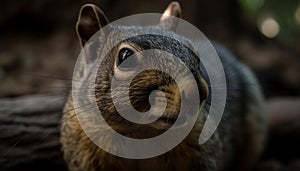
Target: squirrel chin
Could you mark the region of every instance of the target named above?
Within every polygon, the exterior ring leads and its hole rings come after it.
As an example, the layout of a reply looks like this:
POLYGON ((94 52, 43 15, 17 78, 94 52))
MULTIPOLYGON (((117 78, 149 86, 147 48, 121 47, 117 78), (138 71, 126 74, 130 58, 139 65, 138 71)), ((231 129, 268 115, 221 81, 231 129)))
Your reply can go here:
POLYGON ((154 122, 148 125, 155 129, 160 130, 167 130, 171 128, 171 129, 175 129, 178 128, 183 127, 187 124, 187 120, 186 117, 182 116, 183 117, 174 118, 162 117, 157 120, 154 122))

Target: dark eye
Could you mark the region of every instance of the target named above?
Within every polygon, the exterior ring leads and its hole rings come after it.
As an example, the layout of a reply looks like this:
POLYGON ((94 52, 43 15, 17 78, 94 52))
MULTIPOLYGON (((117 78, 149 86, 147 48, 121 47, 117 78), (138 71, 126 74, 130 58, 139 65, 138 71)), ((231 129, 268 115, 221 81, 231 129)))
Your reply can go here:
POLYGON ((123 69, 124 70, 133 68, 137 66, 137 59, 135 55, 134 54, 133 50, 132 50, 128 48, 124 48, 120 49, 120 50, 118 54, 117 65, 117 66, 119 69, 123 69))

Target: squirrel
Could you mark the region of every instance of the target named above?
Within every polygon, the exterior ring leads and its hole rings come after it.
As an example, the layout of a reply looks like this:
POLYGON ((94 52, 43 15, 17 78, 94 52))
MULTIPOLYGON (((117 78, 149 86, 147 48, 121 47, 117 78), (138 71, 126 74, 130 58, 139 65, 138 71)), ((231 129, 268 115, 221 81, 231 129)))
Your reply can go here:
MULTIPOLYGON (((233 55, 220 45, 213 43, 223 65, 226 76, 227 96, 224 114, 218 128, 210 139, 204 144, 198 144, 199 134, 207 117, 200 113, 192 130, 182 142, 166 153, 155 157, 144 159, 129 159, 116 156, 105 151, 92 142, 82 128, 75 113, 73 101, 70 94, 65 106, 61 126, 61 142, 65 160, 70 170, 119 170, 170 170, 174 171, 193 170, 211 171, 224 170, 232 170, 244 171, 251 170, 261 153, 266 137, 266 122, 263 96, 255 78, 247 67, 236 60, 233 55)), ((194 74, 199 89, 201 108, 208 109, 210 105, 211 92, 209 79, 196 55, 189 51, 187 47, 167 37, 156 35, 139 35, 122 42, 112 49, 105 59, 105 66, 97 72, 95 92, 98 107, 108 124, 114 129, 123 135, 134 138, 149 138, 160 134, 170 128, 176 118, 176 114, 163 116, 151 124, 146 125, 134 124, 121 117, 116 110, 112 101, 110 91, 112 75, 122 71, 117 66, 123 59, 139 50, 154 48, 166 51, 182 59, 194 74)), ((166 74, 152 70, 147 70, 134 78, 131 84, 129 94, 131 104, 139 111, 143 112, 149 110, 150 106, 148 99, 150 91, 158 89, 164 93, 167 100, 166 113, 177 113, 180 108, 179 91, 175 81, 166 74)), ((76 27, 80 42, 83 47, 95 33, 109 23, 103 11, 94 4, 86 4, 81 8, 76 27)), ((179 3, 173 1, 164 11, 169 15, 163 15, 159 24, 153 29, 163 29, 170 34, 175 34, 171 28, 176 24, 174 20, 169 20, 168 16, 181 17, 181 9, 179 3)), ((194 96, 187 88, 185 95, 190 97, 194 96)), ((102 138, 108 143, 114 146, 109 139, 102 138)), ((114 32, 108 32, 106 36, 113 36, 114 32)), ((126 29, 119 26, 118 28, 125 33, 126 29)), ((168 64, 171 69, 173 64, 168 64)))

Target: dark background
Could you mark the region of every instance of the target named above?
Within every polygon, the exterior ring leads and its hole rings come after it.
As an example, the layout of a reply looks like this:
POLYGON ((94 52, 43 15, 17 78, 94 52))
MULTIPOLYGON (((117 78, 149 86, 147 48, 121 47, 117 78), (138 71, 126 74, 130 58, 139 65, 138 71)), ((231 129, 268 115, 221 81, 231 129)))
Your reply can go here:
MULTIPOLYGON (((268 117, 270 121, 269 140, 266 150, 260 162, 257 166, 257 170, 300 170, 300 54, 300 0, 278 1, 266 0, 180 0, 184 19, 196 26, 210 39, 221 43, 235 54, 238 59, 252 68, 259 80, 267 100, 268 112, 268 117), (278 34, 269 37, 261 29, 264 22, 270 18, 278 24, 280 28, 278 34)), ((16 1, 2 0, 0 7, 0 98, 14 98, 34 94, 48 94, 52 95, 66 94, 69 88, 73 70, 80 48, 75 31, 75 24, 80 7, 86 3, 96 3, 103 9, 110 21, 133 14, 142 13, 162 13, 170 1, 164 0, 141 1, 135 0, 103 0, 99 1, 67 0, 20 0, 16 1)), ((273 24, 264 31, 272 31, 277 26, 273 24)))

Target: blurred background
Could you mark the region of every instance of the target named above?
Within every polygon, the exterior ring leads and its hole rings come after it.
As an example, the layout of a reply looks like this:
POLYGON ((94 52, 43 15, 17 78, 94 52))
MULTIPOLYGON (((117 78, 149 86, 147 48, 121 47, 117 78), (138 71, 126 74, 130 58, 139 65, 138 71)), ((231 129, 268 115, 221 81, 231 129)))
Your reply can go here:
MULTIPOLYGON (((209 39, 219 42, 229 49, 244 63, 250 66, 259 80, 268 103, 268 116, 270 121, 270 136, 267 148, 261 162, 257 165, 257 170, 300 170, 300 41, 300 0, 277 1, 268 0, 179 0, 182 8, 183 18, 200 29, 209 39)), ((87 2, 97 4, 103 9, 110 21, 133 14, 142 13, 161 13, 170 2, 169 0, 153 0, 149 1, 127 0, 103 0, 99 1, 67 0, 20 0, 16 1, 2 0, 0 7, 0 98, 11 98, 34 94, 65 94, 69 88, 73 70, 80 48, 75 31, 75 24, 80 7, 87 2)))

